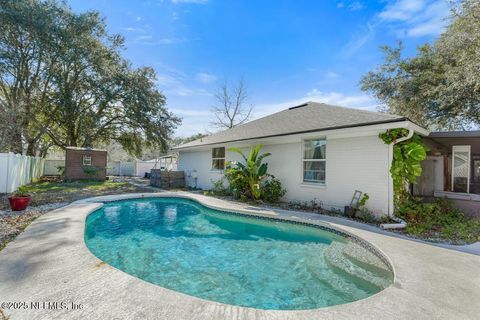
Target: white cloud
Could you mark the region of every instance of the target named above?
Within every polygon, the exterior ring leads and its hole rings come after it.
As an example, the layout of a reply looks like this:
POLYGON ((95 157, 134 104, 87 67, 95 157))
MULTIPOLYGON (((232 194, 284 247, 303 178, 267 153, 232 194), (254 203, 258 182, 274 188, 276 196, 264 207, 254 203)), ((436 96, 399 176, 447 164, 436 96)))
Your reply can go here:
POLYGON ((445 27, 448 23, 448 18, 450 15, 450 8, 447 0, 392 0, 386 5, 384 9, 369 20, 364 27, 360 27, 361 32, 354 34, 352 38, 345 46, 339 55, 344 58, 350 58, 369 41, 373 39, 378 29, 383 28, 399 37, 413 37, 436 36, 443 32, 445 27))
POLYGON ((403 20, 403 21, 411 19, 413 15, 423 10, 427 2, 423 0, 400 0, 395 2, 394 2, 387 6, 386 9, 379 14, 379 17, 386 20, 403 20))
POLYGON ((203 83, 204 84, 208 84, 213 82, 216 81, 217 77, 215 75, 208 73, 202 72, 195 74, 195 79, 199 82, 203 83))
POLYGON ((180 79, 164 74, 157 74, 157 83, 159 87, 167 96, 170 95, 183 97, 198 96, 198 95, 207 96, 212 95, 207 91, 200 88, 195 88, 187 86, 182 79, 180 79))
POLYGON ((188 136, 199 133, 205 133, 211 129, 210 124, 213 119, 213 115, 211 112, 209 107, 205 107, 200 110, 193 110, 182 107, 178 108, 169 108, 169 110, 178 116, 182 117, 182 123, 180 127, 176 130, 176 136, 188 136))
POLYGON ((339 75, 337 73, 333 72, 328 72, 325 74, 325 78, 330 79, 335 79, 339 78, 339 75))
POLYGON ((183 43, 189 41, 188 39, 184 38, 169 37, 163 38, 155 38, 152 36, 148 35, 144 35, 136 38, 134 42, 135 43, 143 45, 153 45, 151 46, 160 45, 165 45, 183 43))
POLYGON ((152 37, 154 36, 146 35, 142 35, 144 36, 140 36, 135 39, 138 40, 146 40, 154 38, 152 37))
POLYGON ((210 96, 211 93, 201 88, 194 87, 186 84, 189 78, 184 72, 175 69, 161 63, 156 63, 157 75, 157 84, 160 90, 162 90, 167 96, 170 95, 182 97, 199 96, 210 96))
POLYGON ((436 36, 443 32, 445 27, 448 22, 447 18, 450 14, 450 8, 447 0, 399 0, 391 3, 378 15, 382 22, 387 23, 389 28, 393 30, 399 36, 413 37, 430 36, 436 36))
POLYGON ((374 38, 376 31, 377 23, 367 22, 366 26, 362 28, 362 27, 359 28, 361 32, 354 35, 352 39, 347 43, 340 53, 340 56, 344 58, 350 58, 369 41, 374 38))
POLYGON ((337 3, 337 8, 342 9, 346 9, 349 11, 355 11, 360 10, 365 8, 365 6, 362 2, 358 1, 351 1, 349 2, 341 2, 337 3))

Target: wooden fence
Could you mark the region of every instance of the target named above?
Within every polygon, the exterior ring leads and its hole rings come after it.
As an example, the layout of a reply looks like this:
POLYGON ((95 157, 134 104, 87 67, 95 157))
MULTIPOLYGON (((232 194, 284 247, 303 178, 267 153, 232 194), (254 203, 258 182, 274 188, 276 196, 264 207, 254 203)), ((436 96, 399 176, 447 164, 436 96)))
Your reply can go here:
POLYGON ((164 189, 177 188, 181 188, 185 187, 185 178, 184 171, 163 171, 159 169, 152 169, 150 177, 150 185, 156 187, 164 189))

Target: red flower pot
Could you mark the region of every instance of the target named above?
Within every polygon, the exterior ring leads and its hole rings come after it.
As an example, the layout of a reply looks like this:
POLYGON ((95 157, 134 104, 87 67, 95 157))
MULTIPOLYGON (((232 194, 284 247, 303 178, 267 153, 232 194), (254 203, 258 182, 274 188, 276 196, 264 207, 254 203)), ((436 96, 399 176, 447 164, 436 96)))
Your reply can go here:
POLYGON ((30 202, 30 196, 13 196, 8 198, 12 211, 20 211, 25 210, 28 206, 30 202))

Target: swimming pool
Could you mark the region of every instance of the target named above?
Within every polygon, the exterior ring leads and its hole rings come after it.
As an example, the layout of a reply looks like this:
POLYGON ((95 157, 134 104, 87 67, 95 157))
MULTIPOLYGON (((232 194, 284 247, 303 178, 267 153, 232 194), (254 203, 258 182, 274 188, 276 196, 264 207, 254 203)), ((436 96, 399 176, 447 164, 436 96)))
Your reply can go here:
POLYGON ((389 265, 378 253, 366 248, 361 242, 335 230, 269 219, 263 219, 210 209, 192 200, 171 197, 167 198, 162 197, 116 201, 108 203, 88 216, 86 221, 85 242, 90 251, 103 261, 127 273, 160 286, 204 299, 228 304, 262 309, 291 310, 310 309, 346 303, 369 297, 392 284, 393 274, 389 265))

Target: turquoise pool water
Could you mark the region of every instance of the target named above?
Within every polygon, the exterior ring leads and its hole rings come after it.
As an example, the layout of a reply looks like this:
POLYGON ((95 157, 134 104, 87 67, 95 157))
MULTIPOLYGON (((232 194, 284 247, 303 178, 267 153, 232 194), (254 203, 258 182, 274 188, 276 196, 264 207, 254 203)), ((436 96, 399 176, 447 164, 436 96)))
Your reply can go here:
POLYGON ((391 283, 391 273, 380 265, 375 266, 375 256, 362 258, 366 250, 360 249, 359 257, 351 258, 349 240, 335 233, 312 227, 294 224, 234 215, 207 208, 191 200, 176 198, 147 198, 107 203, 100 209, 89 215, 86 222, 85 242, 92 253, 105 262, 127 273, 160 286, 205 299, 234 305, 264 309, 290 310, 308 309, 341 304, 361 299, 376 293, 391 283))

